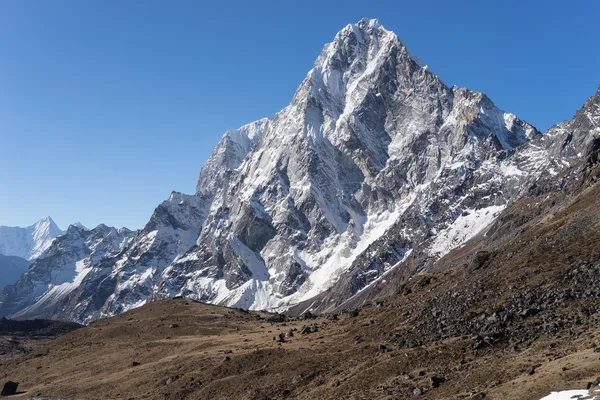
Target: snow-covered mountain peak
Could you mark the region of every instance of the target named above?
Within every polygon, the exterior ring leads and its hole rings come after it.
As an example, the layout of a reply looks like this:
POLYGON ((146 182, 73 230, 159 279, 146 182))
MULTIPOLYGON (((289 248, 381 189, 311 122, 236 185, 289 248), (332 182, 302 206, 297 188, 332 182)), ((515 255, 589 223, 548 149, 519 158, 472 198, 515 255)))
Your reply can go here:
POLYGON ((338 69, 345 64, 353 66, 350 70, 353 74, 368 68, 367 64, 378 56, 396 50, 407 55, 409 60, 413 61, 418 68, 426 67, 421 60, 410 52, 393 31, 386 30, 377 19, 362 19, 358 23, 350 24, 337 33, 333 41, 325 45, 321 54, 315 63, 316 70, 338 69))
POLYGON ((347 25, 341 30, 337 33, 335 37, 334 42, 342 38, 350 36, 354 34, 359 42, 363 42, 367 39, 368 35, 381 35, 390 32, 383 27, 379 20, 375 19, 368 19, 364 18, 356 23, 351 23, 347 25))
POLYGON ((496 148, 510 151, 526 143, 534 138, 539 136, 540 134, 533 126, 526 122, 521 120, 512 113, 507 113, 498 108, 487 95, 465 88, 461 88, 454 86, 452 89, 454 95, 455 117, 464 124, 470 126, 467 130, 470 136, 477 141, 487 139, 492 133, 495 137, 496 148))
POLYGON ((78 232, 84 231, 87 230, 82 227, 82 226, 75 224, 70 224, 65 232, 65 234, 70 234, 78 232))
POLYGON ((325 45, 320 55, 315 62, 315 68, 323 70, 329 69, 339 69, 345 65, 351 65, 356 62, 355 69, 364 69, 368 61, 373 58, 386 43, 391 42, 396 45, 402 45, 398 37, 392 32, 387 30, 375 20, 362 20, 357 23, 348 25, 336 34, 333 41, 325 45))
POLYGON ((597 90, 593 96, 587 100, 582 109, 578 111, 578 114, 584 114, 590 123, 590 127, 596 132, 600 135, 600 85, 597 90))
POLYGON ((122 228, 118 228, 117 231, 120 235, 127 235, 131 233, 133 231, 125 227, 120 227, 122 228))
POLYGON ((378 19, 373 19, 363 18, 356 24, 360 27, 364 29, 364 27, 365 27, 369 29, 377 29, 381 28, 381 29, 385 30, 378 19))
POLYGON ((45 216, 38 221, 34 225, 34 230, 35 234, 41 236, 48 235, 53 236, 57 236, 62 233, 62 232, 55 223, 49 216, 45 216))
POLYGON ((554 142, 555 152, 570 151, 570 156, 581 156, 580 150, 589 146, 595 139, 600 137, 600 85, 595 94, 591 96, 575 114, 572 119, 564 121, 552 127, 544 133, 546 142, 554 142))
POLYGON ((221 179, 226 179, 229 174, 238 167, 246 156, 262 136, 263 131, 269 120, 266 117, 238 128, 227 131, 215 148, 200 172, 196 194, 206 196, 213 196, 217 190, 215 183, 221 179), (215 177, 220 178, 215 181, 215 177))
POLYGON ((73 224, 72 225, 84 230, 89 230, 88 228, 79 222, 77 222, 73 224))
POLYGON ((263 129, 264 125, 268 120, 268 118, 262 118, 262 119, 252 122, 241 127, 236 130, 235 129, 236 133, 245 137, 252 142, 256 142, 262 134, 263 129))
MULTIPOLYGON (((136 234, 130 231, 121 233, 114 228, 101 224, 90 230, 85 230, 72 223, 66 232, 52 242, 44 257, 37 259, 15 284, 5 287, 0 293, 0 315, 5 316, 19 311, 23 318, 29 317, 35 318, 55 308, 62 309, 73 292, 77 291, 84 280, 94 269, 98 263, 117 254, 126 247, 136 234)), ((91 290, 93 295, 97 286, 91 290)), ((82 303, 77 305, 82 308, 82 303)))
POLYGON ((31 226, 23 228, 19 227, 14 227, 0 226, 0 254, 22 257, 28 260, 33 260, 41 256, 49 247, 54 239, 64 233, 49 216, 45 216, 31 226))

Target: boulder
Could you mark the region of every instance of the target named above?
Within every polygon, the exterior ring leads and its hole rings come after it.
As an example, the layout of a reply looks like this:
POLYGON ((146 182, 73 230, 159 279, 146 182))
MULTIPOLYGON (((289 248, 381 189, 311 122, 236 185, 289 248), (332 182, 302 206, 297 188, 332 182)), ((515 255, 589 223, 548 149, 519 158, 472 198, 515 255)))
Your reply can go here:
POLYGON ((528 369, 524 372, 528 375, 533 375, 535 372, 535 367, 531 366, 533 367, 526 368, 528 369))
POLYGON ((301 319, 306 320, 314 319, 318 317, 316 316, 309 311, 306 311, 301 317, 301 319))
POLYGON ((345 310, 342 312, 342 316, 346 318, 354 318, 358 316, 359 314, 359 310, 357 309, 354 309, 350 310, 345 310))
POLYGON ((441 384, 445 382, 447 380, 443 377, 439 376, 431 376, 430 379, 430 383, 432 388, 438 388, 440 385, 441 384))
POLYGON ((274 340, 278 343, 284 343, 285 341, 285 337, 283 333, 278 333, 274 338, 274 340))
POLYGON ((18 383, 11 381, 7 381, 4 385, 4 386, 0 394, 2 396, 9 396, 17 394, 17 390, 19 383, 18 383))
POLYGON ((311 332, 311 328, 306 326, 304 326, 303 328, 302 326, 300 333, 303 335, 310 334, 311 332))
POLYGON ((474 257, 469 267, 469 271, 474 271, 479 269, 483 267, 490 259, 492 254, 488 251, 478 251, 474 257))

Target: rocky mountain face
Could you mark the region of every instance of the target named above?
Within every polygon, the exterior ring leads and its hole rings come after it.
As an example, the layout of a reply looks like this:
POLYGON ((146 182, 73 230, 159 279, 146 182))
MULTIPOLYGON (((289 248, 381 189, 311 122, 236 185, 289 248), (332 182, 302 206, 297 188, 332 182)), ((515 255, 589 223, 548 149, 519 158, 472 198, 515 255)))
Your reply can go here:
MULTIPOLYGON (((484 95, 464 89, 447 87, 411 54, 394 33, 387 31, 376 21, 364 20, 345 28, 326 46, 296 93, 291 104, 264 124, 259 138, 240 164, 214 192, 211 208, 196 245, 167 268, 157 288, 157 297, 181 293, 207 301, 249 308, 285 307, 310 298, 328 289, 360 256, 368 258, 371 244, 391 230, 414 204, 420 204, 431 216, 423 220, 415 213, 407 219, 416 219, 403 227, 413 230, 393 244, 396 263, 412 250, 414 242, 433 234, 466 208, 488 208, 490 222, 511 194, 480 200, 478 193, 492 194, 501 183, 511 179, 502 170, 501 160, 513 149, 539 136, 533 127, 513 115, 502 112, 484 95), (474 188, 476 192, 458 208, 458 201, 474 188)), ((213 186, 202 172, 197 194, 213 186)), ((214 169, 218 159, 212 157, 205 168, 214 169)), ((378 276, 385 272, 383 267, 373 275, 378 276)))
POLYGON ((49 248, 54 239, 64 233, 54 222, 50 217, 44 217, 33 225, 24 228, 20 227, 16 227, 0 226, 0 254, 7 256, 15 256, 29 260, 34 260, 43 255, 45 251, 49 248))
POLYGON ((61 301, 47 301, 29 285, 17 285, 0 293, 3 311, 21 317, 43 315, 86 323, 95 318, 114 315, 157 299, 179 295, 217 304, 254 309, 310 308, 320 311, 334 310, 393 275, 410 276, 427 271, 439 259, 487 230, 506 207, 544 181, 560 186, 563 179, 579 179, 577 169, 598 145, 598 93, 571 119, 542 134, 526 122, 497 108, 486 95, 463 88, 447 86, 409 51, 394 33, 386 30, 375 20, 362 20, 345 28, 324 48, 288 106, 273 116, 226 133, 202 169, 194 196, 176 193, 157 208, 146 226, 129 243, 109 251, 100 259, 85 265, 90 271, 71 281, 68 294, 52 294, 61 301))
POLYGON ((106 258, 115 254, 127 246, 136 233, 123 228, 117 229, 101 225, 91 230, 86 230, 72 224, 65 234, 59 237, 52 243, 44 257, 36 260, 18 280, 15 284, 7 286, 0 291, 0 316, 11 316, 17 318, 35 318, 45 316, 54 316, 58 317, 61 309, 60 303, 68 298, 82 283, 88 274, 97 275, 96 266, 106 258))

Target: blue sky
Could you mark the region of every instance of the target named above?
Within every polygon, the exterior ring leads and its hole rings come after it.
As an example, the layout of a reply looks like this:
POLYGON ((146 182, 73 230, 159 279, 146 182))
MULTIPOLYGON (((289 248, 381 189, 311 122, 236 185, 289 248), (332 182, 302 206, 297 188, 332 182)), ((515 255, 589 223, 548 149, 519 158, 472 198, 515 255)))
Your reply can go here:
POLYGON ((218 1, 86 0, 0 1, 0 225, 28 225, 48 214, 63 228, 77 220, 92 228, 99 223, 141 229, 156 206, 174 190, 193 193, 199 170, 224 131, 277 112, 287 104, 326 42, 331 41, 338 30, 362 17, 377 18, 449 85, 465 86, 486 93, 500 108, 516 113, 542 130, 571 116, 596 89, 600 81, 600 48, 597 29, 600 4, 597 0, 579 1, 397 1, 218 1))

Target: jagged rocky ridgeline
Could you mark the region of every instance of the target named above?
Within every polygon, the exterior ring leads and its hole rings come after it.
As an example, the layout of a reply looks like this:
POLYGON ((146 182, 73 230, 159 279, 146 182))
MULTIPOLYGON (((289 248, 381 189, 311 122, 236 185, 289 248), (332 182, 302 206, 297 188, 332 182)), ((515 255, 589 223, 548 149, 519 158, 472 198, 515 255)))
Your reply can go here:
POLYGON ((53 317, 88 323, 93 318, 115 315, 152 300, 180 294, 216 304, 255 309, 284 309, 302 303, 322 311, 336 308, 395 269, 411 262, 410 274, 425 271, 439 258, 487 229, 504 208, 542 178, 558 179, 583 160, 598 134, 599 93, 571 120, 560 124, 543 134, 526 122, 497 108, 486 95, 463 88, 448 87, 412 54, 394 33, 386 30, 375 20, 363 20, 345 27, 324 48, 287 107, 269 119, 263 119, 226 133, 202 169, 195 195, 174 193, 156 209, 147 225, 133 239, 129 236, 91 258, 85 251, 68 259, 75 265, 86 265, 62 281, 54 279, 61 266, 50 258, 67 255, 66 242, 78 232, 67 232, 64 241, 56 241, 45 258, 36 262, 17 284, 0 292, 0 315, 53 317))

